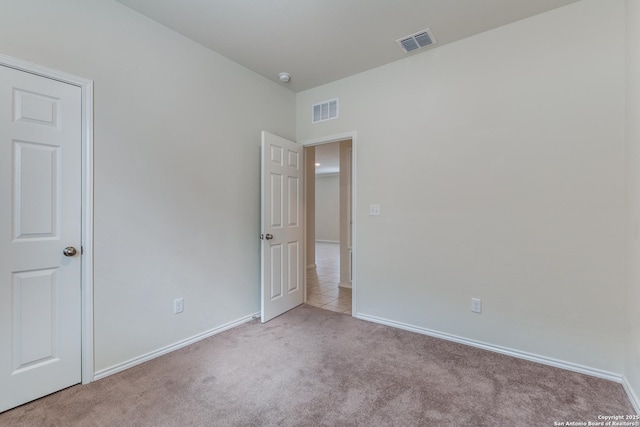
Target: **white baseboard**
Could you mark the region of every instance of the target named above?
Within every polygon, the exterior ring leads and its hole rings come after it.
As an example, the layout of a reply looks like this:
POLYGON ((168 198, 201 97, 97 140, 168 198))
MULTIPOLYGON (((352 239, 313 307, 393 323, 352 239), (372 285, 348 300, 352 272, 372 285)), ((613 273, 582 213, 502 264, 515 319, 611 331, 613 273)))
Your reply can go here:
POLYGON ((95 372, 92 379, 95 381, 119 372, 179 349, 204 339, 222 332, 250 321, 260 316, 260 312, 241 318, 205 332, 196 335, 159 349, 134 358, 108 368, 95 372))
POLYGON ((308 264, 306 267, 306 269, 310 269, 318 267, 317 266, 317 264, 313 263, 315 264, 308 264))
POLYGON ((636 414, 640 414, 640 401, 637 396, 628 382, 626 378, 623 377, 622 385, 636 413, 636 414))
POLYGON ((338 286, 341 288, 350 289, 352 289, 352 284, 347 282, 348 283, 340 282, 338 286))
POLYGON ((326 240, 316 239, 315 242, 323 243, 327 243, 338 244, 340 243, 339 239, 338 241, 332 240, 326 240))
MULTIPOLYGON (((479 348, 490 351, 563 369, 613 381, 624 385, 623 376, 602 370, 530 353, 485 343, 429 329, 360 313, 356 313, 355 317, 362 320, 369 321, 413 332, 479 348)), ((629 389, 628 385, 625 390, 629 389)), ((633 401, 630 394, 630 399, 633 401)))

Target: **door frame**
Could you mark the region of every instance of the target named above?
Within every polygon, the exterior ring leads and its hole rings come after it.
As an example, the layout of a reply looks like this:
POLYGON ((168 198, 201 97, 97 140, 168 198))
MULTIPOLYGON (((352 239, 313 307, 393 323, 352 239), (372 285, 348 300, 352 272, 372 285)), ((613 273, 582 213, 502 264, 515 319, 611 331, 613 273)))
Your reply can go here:
MULTIPOLYGON (((303 147, 307 147, 342 141, 351 139, 352 143, 351 174, 352 183, 351 206, 352 234, 352 310, 352 317, 358 317, 357 306, 357 223, 356 219, 357 217, 357 154, 356 130, 344 133, 310 139, 301 142, 303 147)), ((304 251, 305 271, 307 261, 306 256, 307 223, 305 220, 304 227, 304 251)), ((307 302, 307 282, 305 273, 304 278, 304 301, 307 302)), ((304 216, 306 219, 307 211, 307 194, 305 190, 304 197, 304 216)))
POLYGON ((83 385, 93 381, 94 367, 93 307, 93 203, 94 199, 93 188, 93 81, 74 75, 8 56, 0 54, 0 65, 72 85, 81 88, 81 124, 82 128, 81 137, 82 164, 81 169, 81 203, 82 207, 81 222, 81 279, 81 378, 83 385))

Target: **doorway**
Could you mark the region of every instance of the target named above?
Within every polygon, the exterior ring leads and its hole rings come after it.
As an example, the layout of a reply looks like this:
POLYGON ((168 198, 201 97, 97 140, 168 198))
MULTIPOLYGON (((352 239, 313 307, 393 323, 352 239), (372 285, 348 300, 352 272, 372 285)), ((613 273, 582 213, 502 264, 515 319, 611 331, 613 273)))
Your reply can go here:
POLYGON ((352 209, 353 181, 352 170, 353 154, 353 142, 351 137, 337 140, 327 141, 305 147, 306 171, 306 210, 307 214, 306 241, 307 264, 306 275, 306 300, 307 304, 331 311, 352 315, 354 306, 352 273, 353 231, 352 209))

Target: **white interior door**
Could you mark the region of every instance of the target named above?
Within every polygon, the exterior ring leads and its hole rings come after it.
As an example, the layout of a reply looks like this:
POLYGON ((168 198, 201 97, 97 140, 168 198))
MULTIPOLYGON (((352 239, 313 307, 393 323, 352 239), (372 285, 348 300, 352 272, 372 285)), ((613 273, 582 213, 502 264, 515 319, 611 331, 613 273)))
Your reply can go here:
POLYGON ((303 236, 303 149, 301 145, 266 132, 262 132, 261 179, 261 278, 262 286, 261 309, 261 321, 265 322, 303 303, 304 263, 303 236))
POLYGON ((81 91, 79 87, 6 67, 0 65, 0 412, 77 383, 81 382, 81 264, 80 260, 81 226, 81 91))

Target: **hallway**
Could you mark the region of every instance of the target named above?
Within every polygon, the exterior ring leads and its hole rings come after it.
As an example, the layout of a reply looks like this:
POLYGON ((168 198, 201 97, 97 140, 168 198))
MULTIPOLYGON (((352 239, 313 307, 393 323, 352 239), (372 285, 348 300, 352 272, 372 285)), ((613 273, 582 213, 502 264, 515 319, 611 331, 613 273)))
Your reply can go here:
POLYGON ((339 252, 340 248, 338 243, 334 243, 316 242, 316 267, 307 269, 307 304, 320 308, 350 315, 352 314, 352 290, 347 288, 342 288, 338 286, 340 281, 340 256, 339 252))

